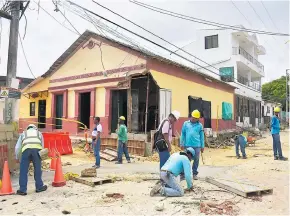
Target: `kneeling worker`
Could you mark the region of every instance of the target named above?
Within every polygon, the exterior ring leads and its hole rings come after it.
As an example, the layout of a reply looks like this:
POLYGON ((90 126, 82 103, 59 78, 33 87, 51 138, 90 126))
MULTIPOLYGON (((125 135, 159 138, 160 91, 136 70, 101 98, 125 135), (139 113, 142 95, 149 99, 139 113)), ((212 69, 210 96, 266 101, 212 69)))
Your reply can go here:
POLYGON ((159 193, 163 196, 174 197, 179 197, 184 195, 184 191, 182 187, 179 183, 176 177, 183 173, 184 173, 185 178, 187 183, 187 190, 191 190, 193 186, 192 181, 192 173, 191 164, 190 162, 193 158, 195 154, 194 148, 190 147, 183 152, 175 153, 170 156, 170 157, 161 169, 160 173, 162 182, 154 186, 150 193, 150 196, 154 196, 155 194, 159 193))
POLYGON ((30 161, 32 161, 34 168, 34 176, 35 182, 36 192, 42 192, 47 190, 47 186, 43 184, 42 177, 41 163, 41 159, 39 153, 40 150, 43 149, 44 143, 42 134, 38 130, 36 126, 31 123, 24 132, 20 136, 15 147, 16 160, 20 160, 20 174, 19 181, 20 189, 16 191, 18 195, 27 195, 28 172, 30 161))

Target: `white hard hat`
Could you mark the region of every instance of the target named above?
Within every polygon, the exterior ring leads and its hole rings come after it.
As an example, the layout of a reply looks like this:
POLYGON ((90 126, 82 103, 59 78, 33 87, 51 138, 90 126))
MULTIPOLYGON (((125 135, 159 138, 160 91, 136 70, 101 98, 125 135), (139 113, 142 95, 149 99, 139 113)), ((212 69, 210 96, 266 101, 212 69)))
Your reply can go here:
POLYGON ((170 113, 177 119, 175 120, 178 120, 180 116, 180 112, 179 112, 175 110, 170 113))
POLYGON ((27 128, 27 129, 31 128, 36 129, 38 128, 33 124, 29 124, 27 128))

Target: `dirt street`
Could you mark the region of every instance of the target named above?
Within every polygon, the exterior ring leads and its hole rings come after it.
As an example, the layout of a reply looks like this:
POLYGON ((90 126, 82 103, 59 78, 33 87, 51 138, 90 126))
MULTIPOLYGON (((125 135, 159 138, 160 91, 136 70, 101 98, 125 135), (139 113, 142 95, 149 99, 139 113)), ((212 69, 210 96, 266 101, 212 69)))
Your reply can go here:
MULTIPOLYGON (((49 187, 47 192, 35 194, 33 177, 29 177, 28 195, 24 197, 14 195, 10 196, 0 197, 0 215, 13 215, 17 214, 30 215, 60 215, 64 214, 81 215, 126 215, 200 215, 200 202, 209 202, 220 203, 225 201, 234 203, 232 215, 289 215, 289 163, 282 161, 274 161, 272 153, 272 140, 270 134, 264 134, 265 138, 258 141, 255 147, 248 147, 246 151, 248 159, 236 159, 233 147, 225 149, 206 149, 204 155, 205 165, 200 160, 200 180, 194 181, 195 190, 180 198, 149 197, 149 191, 154 185, 156 181, 149 178, 158 178, 158 163, 135 160, 133 163, 120 165, 102 161, 101 168, 97 170, 97 176, 106 177, 114 178, 115 182, 92 187, 70 181, 68 181, 66 186, 59 188, 52 187, 53 171, 43 171, 43 180, 49 187), (254 185, 264 185, 273 189, 273 194, 247 199, 223 191, 217 187, 204 181, 204 178, 209 176, 230 179, 236 182, 250 181, 254 185)), ((91 167, 94 161, 94 157, 89 157, 80 151, 75 151, 74 155, 62 157, 62 163, 69 162, 73 165, 63 167, 64 172, 72 172, 80 174, 82 169, 91 167)), ((289 132, 281 132, 284 156, 289 157, 289 132)), ((13 175, 13 189, 18 190, 18 177, 13 175)), ((221 210, 220 214, 227 214, 221 210)))

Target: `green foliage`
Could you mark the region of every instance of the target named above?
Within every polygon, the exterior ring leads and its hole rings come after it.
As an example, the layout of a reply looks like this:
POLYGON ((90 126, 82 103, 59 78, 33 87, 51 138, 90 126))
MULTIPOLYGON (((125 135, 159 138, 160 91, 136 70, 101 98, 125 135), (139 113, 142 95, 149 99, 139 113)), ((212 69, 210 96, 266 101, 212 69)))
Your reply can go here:
POLYGON ((262 96, 263 100, 270 101, 278 103, 281 103, 282 105, 283 110, 285 110, 286 104, 286 76, 282 76, 281 78, 274 80, 268 83, 263 84, 262 87, 262 96))

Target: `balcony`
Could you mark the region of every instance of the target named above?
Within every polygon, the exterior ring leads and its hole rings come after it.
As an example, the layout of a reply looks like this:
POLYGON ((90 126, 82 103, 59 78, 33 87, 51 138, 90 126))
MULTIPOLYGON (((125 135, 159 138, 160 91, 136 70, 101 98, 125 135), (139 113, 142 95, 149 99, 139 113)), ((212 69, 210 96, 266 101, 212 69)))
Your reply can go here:
POLYGON ((258 83, 252 82, 248 82, 250 81, 246 78, 238 74, 238 82, 249 87, 254 89, 260 92, 261 92, 261 87, 258 83))
POLYGON ((257 66, 264 74, 264 66, 257 60, 251 55, 242 48, 240 47, 233 47, 233 55, 240 55, 242 56, 250 62, 257 66))

